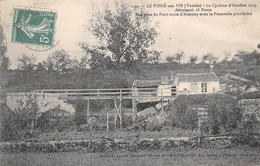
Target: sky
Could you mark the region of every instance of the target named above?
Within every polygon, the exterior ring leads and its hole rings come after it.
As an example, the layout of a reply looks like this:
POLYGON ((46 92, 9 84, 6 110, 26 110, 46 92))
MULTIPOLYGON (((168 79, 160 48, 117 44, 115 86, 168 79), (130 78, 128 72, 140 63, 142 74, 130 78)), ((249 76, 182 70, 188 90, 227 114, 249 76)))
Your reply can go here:
MULTIPOLYGON (((11 68, 14 69, 17 67, 17 58, 23 54, 31 55, 35 55, 39 63, 44 60, 55 51, 63 49, 69 53, 72 58, 79 58, 84 55, 84 51, 79 46, 78 42, 85 42, 93 46, 97 41, 88 29, 90 20, 92 16, 93 11, 104 9, 104 3, 112 4, 113 0, 34 0, 0 0, 0 24, 3 26, 6 38, 7 48, 7 55, 11 61, 11 68), (29 48, 42 50, 42 47, 11 42, 11 38, 13 14, 14 7, 21 7, 52 10, 57 12, 57 18, 55 28, 55 42, 54 47, 45 51, 36 51, 29 48)), ((186 59, 190 56, 198 56, 200 60, 205 53, 212 53, 220 59, 224 58, 225 54, 229 53, 233 56, 238 50, 245 51, 250 51, 257 50, 257 46, 260 42, 260 1, 258 0, 204 0, 163 0, 126 0, 130 5, 134 5, 163 4, 176 4, 180 3, 189 4, 226 4, 233 3, 238 4, 249 3, 256 4, 257 8, 243 8, 239 7, 231 8, 213 8, 217 12, 252 12, 253 16, 219 16, 203 17, 185 16, 181 17, 167 16, 151 16, 152 24, 160 34, 156 39, 156 42, 153 48, 161 52, 161 62, 165 61, 165 56, 173 55, 177 52, 184 51, 186 59)), ((170 13, 175 9, 167 8, 147 8, 146 11, 150 13, 170 13)))

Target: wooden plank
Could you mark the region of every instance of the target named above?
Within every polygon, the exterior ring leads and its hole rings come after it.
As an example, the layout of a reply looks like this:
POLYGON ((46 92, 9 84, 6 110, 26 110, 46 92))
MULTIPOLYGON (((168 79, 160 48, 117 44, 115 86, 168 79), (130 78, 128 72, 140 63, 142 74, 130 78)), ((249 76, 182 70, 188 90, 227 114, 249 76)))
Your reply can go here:
MULTIPOLYGON (((118 91, 122 90, 122 92, 125 91, 131 91, 134 89, 132 88, 113 88, 109 89, 52 89, 34 90, 36 93, 43 92, 47 93, 50 92, 52 93, 57 92, 74 92, 81 91, 79 92, 86 91, 118 91)), ((137 88, 137 89, 142 91, 145 90, 157 90, 157 88, 137 88)), ((174 89, 173 87, 172 89, 174 89)))
POLYGON ((119 90, 117 91, 124 90, 132 90, 132 88, 112 88, 110 89, 51 89, 35 90, 35 92, 56 92, 54 91, 58 92, 69 91, 67 92, 72 91, 99 91, 97 90, 104 91, 110 91, 119 90))
MULTIPOLYGON (((104 100, 109 99, 109 100, 114 99, 120 99, 120 96, 62 96, 60 97, 59 98, 59 99, 70 100, 88 100, 88 98, 91 100, 95 100, 100 99, 104 100)), ((159 101, 161 98, 160 96, 144 96, 140 97, 136 96, 122 96, 122 99, 132 99, 137 100, 137 101, 142 99, 157 100, 159 101)), ((164 97, 164 99, 175 99, 178 97, 176 96, 168 96, 164 97)))

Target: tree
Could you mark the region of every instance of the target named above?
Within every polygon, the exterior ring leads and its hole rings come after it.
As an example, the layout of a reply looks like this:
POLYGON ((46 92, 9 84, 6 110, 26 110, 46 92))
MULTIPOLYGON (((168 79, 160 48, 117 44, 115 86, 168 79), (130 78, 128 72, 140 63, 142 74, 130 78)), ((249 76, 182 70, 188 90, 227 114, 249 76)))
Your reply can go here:
POLYGON ((23 70, 33 70, 36 65, 35 64, 36 60, 36 56, 35 58, 34 55, 29 56, 24 54, 22 56, 17 58, 18 63, 19 61, 18 68, 18 69, 23 70))
POLYGON ((175 58, 176 57, 171 56, 167 56, 166 59, 167 63, 170 63, 174 62, 175 58))
POLYGON ((88 60, 87 56, 82 56, 79 60, 75 59, 71 59, 70 64, 71 62, 70 67, 73 71, 85 70, 87 68, 88 60))
POLYGON ((214 61, 217 61, 218 58, 216 57, 211 53, 207 53, 207 54, 203 56, 203 61, 207 61, 207 59, 209 64, 216 62, 214 61))
MULTIPOLYGON (((95 70, 107 68, 113 66, 112 61, 110 57, 105 55, 105 52, 96 47, 90 48, 90 46, 89 45, 85 43, 82 43, 80 44, 82 49, 85 50, 86 53, 91 55, 90 59, 88 59, 87 63, 89 64, 91 68, 95 70)), ((87 59, 87 56, 86 57, 87 59)))
POLYGON ((234 55, 234 56, 240 60, 241 60, 244 65, 259 65, 260 63, 260 52, 259 54, 256 50, 250 53, 251 52, 239 51, 238 52, 238 53, 234 55))
POLYGON ((191 63, 189 64, 194 64, 197 60, 198 57, 196 56, 190 56, 189 62, 191 63))
MULTIPOLYGON (((95 51, 94 51, 89 48, 87 50, 93 56, 97 56, 93 54, 93 51, 99 55, 99 59, 103 57, 105 61, 109 59, 108 56, 110 55, 112 61, 118 66, 123 63, 130 63, 138 61, 142 61, 143 62, 147 61, 149 62, 159 58, 158 56, 158 52, 153 50, 149 50, 148 48, 155 43, 155 39, 158 34, 154 27, 150 26, 150 19, 148 16, 144 16, 144 14, 140 11, 133 12, 125 2, 119 3, 117 0, 115 4, 115 9, 113 9, 109 6, 105 8, 103 12, 97 12, 93 14, 90 25, 90 30, 95 37, 99 40, 99 45, 94 47, 95 51), (137 12, 141 12, 138 14, 134 14, 137 12)), ((90 62, 96 62, 91 60, 90 62)))
POLYGON ((36 66, 36 70, 40 72, 45 71, 46 70, 43 64, 44 63, 38 63, 36 66))
POLYGON ((3 30, 2 25, 0 25, 0 70, 7 70, 9 68, 10 64, 10 62, 9 57, 6 56, 7 48, 7 47, 4 41, 5 40, 5 36, 3 30))
POLYGON ((180 65, 181 61, 182 57, 183 59, 184 52, 182 51, 180 52, 179 52, 175 54, 175 58, 178 62, 180 65))
POLYGON ((43 62, 43 63, 45 67, 48 71, 54 70, 55 71, 63 72, 71 68, 71 64, 70 55, 64 50, 59 50, 61 51, 57 51, 52 54, 48 57, 46 61, 43 62))
POLYGON ((80 59, 79 63, 79 67, 82 71, 83 70, 87 68, 88 60, 87 56, 82 56, 80 59))
POLYGON ((228 62, 228 61, 231 56, 230 52, 225 51, 225 53, 224 51, 225 56, 222 62, 223 64, 224 62, 227 66, 228 62))

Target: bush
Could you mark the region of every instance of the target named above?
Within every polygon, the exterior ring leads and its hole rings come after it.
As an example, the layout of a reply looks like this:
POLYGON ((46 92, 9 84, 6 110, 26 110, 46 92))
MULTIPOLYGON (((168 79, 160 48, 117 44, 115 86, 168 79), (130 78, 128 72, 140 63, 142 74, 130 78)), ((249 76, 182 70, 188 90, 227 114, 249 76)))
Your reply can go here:
POLYGON ((32 99, 32 94, 29 94, 25 100, 19 100, 19 107, 17 108, 13 111, 8 108, 5 102, 1 104, 1 140, 12 140, 31 137, 35 137, 37 133, 36 126, 36 116, 38 109, 36 102, 32 99))
POLYGON ((52 110, 42 113, 40 117, 37 119, 37 123, 36 128, 40 130, 42 131, 40 132, 46 132, 58 130, 60 132, 69 129, 73 128, 75 125, 74 118, 73 116, 61 115, 57 114, 57 112, 63 112, 63 110, 55 109, 53 110, 52 110))
POLYGON ((241 121, 241 122, 237 130, 235 130, 234 135, 235 133, 234 141, 239 144, 245 145, 249 145, 253 147, 260 146, 260 142, 256 139, 257 131, 256 125, 257 125, 256 115, 255 114, 251 114, 249 118, 245 120, 241 121))
POLYGON ((260 98, 260 91, 254 91, 256 92, 251 92, 243 93, 237 96, 237 99, 238 101, 244 99, 256 99, 260 98))
POLYGON ((16 124, 14 120, 14 112, 9 109, 6 105, 7 104, 1 104, 1 113, 0 117, 1 129, 0 140, 3 141, 19 139, 20 138, 18 126, 16 124))
POLYGON ((87 119, 87 114, 85 110, 86 110, 86 104, 82 101, 77 101, 76 106, 75 113, 74 122, 75 122, 77 126, 79 126, 86 123, 87 119))
POLYGON ((206 106, 208 108, 209 120, 205 123, 207 126, 209 131, 214 134, 218 134, 222 131, 224 132, 228 132, 232 130, 237 127, 238 123, 242 117, 242 111, 236 107, 236 100, 232 98, 232 97, 228 95, 216 94, 210 95, 182 95, 178 97, 170 107, 173 112, 171 117, 173 124, 179 127, 183 128, 196 129, 198 124, 198 114, 197 116, 198 111, 196 107, 200 105, 206 106))

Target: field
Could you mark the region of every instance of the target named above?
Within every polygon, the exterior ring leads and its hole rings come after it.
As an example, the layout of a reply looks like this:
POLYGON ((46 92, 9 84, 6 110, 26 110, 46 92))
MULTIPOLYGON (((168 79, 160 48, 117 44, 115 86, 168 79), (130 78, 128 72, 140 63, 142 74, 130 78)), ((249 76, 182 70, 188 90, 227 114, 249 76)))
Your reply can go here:
POLYGON ((0 153, 0 166, 11 165, 21 165, 19 166, 28 165, 94 165, 140 165, 144 166, 149 165, 165 166, 170 165, 234 165, 260 165, 260 149, 254 148, 250 148, 242 147, 244 148, 220 149, 194 149, 190 150, 184 149, 175 149, 168 151, 144 151, 135 153, 125 152, 97 153, 70 152, 66 153, 0 153))

